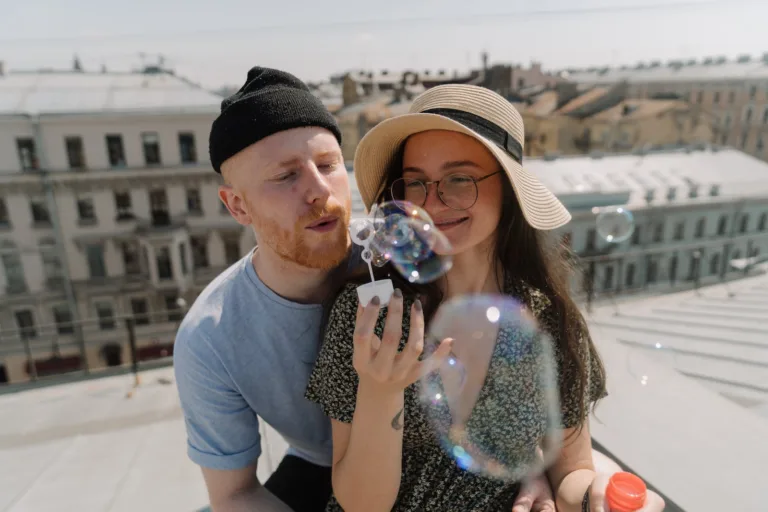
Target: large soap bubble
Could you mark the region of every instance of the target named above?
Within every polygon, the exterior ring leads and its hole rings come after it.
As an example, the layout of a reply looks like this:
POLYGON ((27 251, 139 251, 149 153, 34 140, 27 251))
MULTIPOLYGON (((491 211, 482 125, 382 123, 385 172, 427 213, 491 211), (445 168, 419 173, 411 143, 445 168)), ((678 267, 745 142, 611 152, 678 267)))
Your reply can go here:
POLYGON ((447 453, 465 470, 503 480, 516 481, 539 474, 556 458, 560 447, 560 409, 554 358, 550 338, 538 328, 536 321, 520 303, 509 297, 490 295, 474 295, 450 300, 441 305, 430 325, 427 341, 428 352, 446 337, 454 339, 452 352, 439 369, 423 375, 420 384, 420 394, 425 413, 447 453))

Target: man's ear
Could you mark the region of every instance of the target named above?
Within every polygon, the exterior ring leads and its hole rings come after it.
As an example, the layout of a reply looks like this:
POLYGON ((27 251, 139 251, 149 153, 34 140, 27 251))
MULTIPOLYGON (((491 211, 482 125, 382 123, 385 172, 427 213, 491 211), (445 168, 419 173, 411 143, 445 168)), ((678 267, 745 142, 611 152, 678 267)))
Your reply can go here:
POLYGON ((252 224, 252 219, 245 202, 241 195, 235 191, 231 184, 219 185, 218 194, 220 199, 224 204, 232 217, 241 225, 248 226, 252 224))

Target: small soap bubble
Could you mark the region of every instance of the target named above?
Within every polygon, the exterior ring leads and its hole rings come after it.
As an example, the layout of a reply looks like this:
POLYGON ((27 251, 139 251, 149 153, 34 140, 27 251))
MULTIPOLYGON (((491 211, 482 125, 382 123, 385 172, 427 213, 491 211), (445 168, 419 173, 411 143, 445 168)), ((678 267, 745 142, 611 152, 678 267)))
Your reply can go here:
POLYGON ((620 243, 629 239, 635 229, 635 222, 633 214, 624 207, 618 206, 592 209, 596 214, 596 227, 598 235, 607 242, 612 243, 620 243))

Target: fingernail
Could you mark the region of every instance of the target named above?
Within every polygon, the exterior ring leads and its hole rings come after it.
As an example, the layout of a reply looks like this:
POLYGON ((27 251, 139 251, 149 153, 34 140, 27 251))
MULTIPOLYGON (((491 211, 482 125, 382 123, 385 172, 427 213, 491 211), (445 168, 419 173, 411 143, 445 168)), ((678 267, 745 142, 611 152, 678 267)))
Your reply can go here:
POLYGON ((420 300, 418 299, 416 299, 414 303, 414 309, 417 311, 422 311, 422 305, 420 300))
POLYGON ((394 296, 395 297, 399 299, 400 297, 401 299, 403 295, 401 290, 398 288, 399 289, 395 289, 393 294, 394 296))
POLYGON ((375 295, 370 302, 370 304, 376 306, 380 305, 380 299, 378 295, 375 295))

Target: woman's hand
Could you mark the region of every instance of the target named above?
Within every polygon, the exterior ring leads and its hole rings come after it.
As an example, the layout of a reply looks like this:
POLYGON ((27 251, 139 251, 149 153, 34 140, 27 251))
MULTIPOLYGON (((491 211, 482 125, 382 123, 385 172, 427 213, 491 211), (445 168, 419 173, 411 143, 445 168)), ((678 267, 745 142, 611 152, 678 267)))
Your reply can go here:
POLYGON ((379 316, 380 306, 379 298, 375 297, 366 307, 358 306, 354 340, 353 364, 361 382, 380 391, 391 391, 400 392, 418 380, 422 373, 437 368, 451 350, 451 340, 444 340, 432 356, 422 361, 418 361, 424 346, 424 318, 420 301, 416 300, 411 308, 409 336, 403 352, 397 353, 402 334, 403 298, 402 292, 397 288, 390 300, 383 335, 380 340, 373 332, 379 316))

